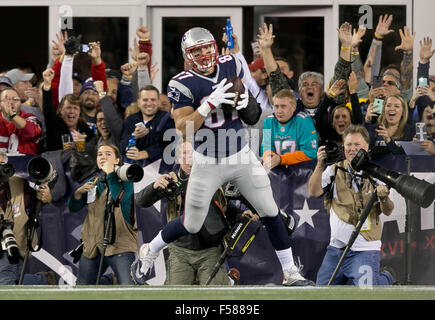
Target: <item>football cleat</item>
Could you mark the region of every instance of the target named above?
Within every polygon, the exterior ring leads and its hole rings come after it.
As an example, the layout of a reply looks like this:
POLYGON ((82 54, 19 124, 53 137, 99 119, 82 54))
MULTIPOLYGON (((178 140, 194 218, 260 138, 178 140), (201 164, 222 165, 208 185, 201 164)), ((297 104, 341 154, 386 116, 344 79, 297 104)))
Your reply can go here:
POLYGON ((289 270, 283 270, 284 277, 283 282, 283 286, 313 286, 316 284, 312 281, 304 278, 299 272, 297 267, 293 265, 289 270))
POLYGON ((155 259, 158 257, 158 253, 154 253, 150 251, 148 243, 142 245, 139 251, 135 260, 132 264, 130 268, 130 273, 134 283, 140 285, 145 285, 146 277, 149 273, 151 269, 154 264, 155 259))

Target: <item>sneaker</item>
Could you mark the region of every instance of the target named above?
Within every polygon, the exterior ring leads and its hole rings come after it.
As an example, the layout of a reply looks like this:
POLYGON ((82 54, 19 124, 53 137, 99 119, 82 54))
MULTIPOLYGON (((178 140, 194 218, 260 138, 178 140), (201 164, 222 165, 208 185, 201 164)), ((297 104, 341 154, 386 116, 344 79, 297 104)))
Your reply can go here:
POLYGON ((154 263, 154 260, 158 257, 158 253, 154 253, 149 250, 149 244, 147 243, 141 246, 135 260, 132 264, 130 269, 130 273, 133 280, 135 284, 144 285, 146 280, 147 275, 151 269, 154 263))
POLYGON ((313 281, 306 279, 300 274, 298 269, 297 267, 293 265, 289 270, 283 270, 284 277, 283 282, 283 286, 314 286, 315 284, 313 281))

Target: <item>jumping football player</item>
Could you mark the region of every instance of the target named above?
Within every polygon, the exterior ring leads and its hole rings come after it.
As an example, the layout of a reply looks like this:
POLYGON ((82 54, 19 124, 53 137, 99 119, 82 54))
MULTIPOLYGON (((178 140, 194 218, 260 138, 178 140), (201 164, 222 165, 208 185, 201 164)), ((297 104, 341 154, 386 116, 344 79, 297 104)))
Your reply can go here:
POLYGON ((216 41, 208 30, 196 27, 189 30, 182 36, 181 47, 184 58, 190 68, 173 77, 169 83, 167 93, 174 106, 173 115, 176 127, 187 140, 194 134, 194 161, 186 193, 185 214, 169 222, 149 244, 143 244, 139 251, 138 257, 131 267, 131 273, 136 283, 144 283, 145 276, 152 266, 159 253, 167 244, 188 233, 198 233, 206 217, 211 198, 219 186, 231 181, 256 210, 265 226, 283 269, 283 285, 292 286, 314 284, 310 280, 306 280, 299 272, 294 263, 287 230, 280 216, 280 211, 274 200, 267 172, 249 147, 244 134, 242 121, 250 125, 256 124, 262 111, 257 103, 249 103, 249 95, 247 87, 235 106, 234 100, 235 94, 226 91, 234 85, 226 80, 236 77, 243 78, 243 71, 239 60, 231 55, 219 56, 216 41), (233 105, 232 112, 225 111, 223 104, 233 105))

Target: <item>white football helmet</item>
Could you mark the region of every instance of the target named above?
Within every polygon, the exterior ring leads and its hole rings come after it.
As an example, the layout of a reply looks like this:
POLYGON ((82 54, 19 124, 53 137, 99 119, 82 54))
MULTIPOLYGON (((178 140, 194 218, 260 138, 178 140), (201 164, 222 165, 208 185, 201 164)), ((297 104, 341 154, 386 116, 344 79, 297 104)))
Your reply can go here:
POLYGON ((183 54, 184 58, 189 65, 195 70, 202 72, 207 72, 217 64, 218 50, 216 42, 213 36, 208 29, 200 28, 200 27, 196 27, 187 31, 183 36, 181 42, 181 47, 183 54), (192 53, 193 50, 201 48, 206 46, 210 46, 211 50, 209 54, 202 55, 195 57, 192 53))

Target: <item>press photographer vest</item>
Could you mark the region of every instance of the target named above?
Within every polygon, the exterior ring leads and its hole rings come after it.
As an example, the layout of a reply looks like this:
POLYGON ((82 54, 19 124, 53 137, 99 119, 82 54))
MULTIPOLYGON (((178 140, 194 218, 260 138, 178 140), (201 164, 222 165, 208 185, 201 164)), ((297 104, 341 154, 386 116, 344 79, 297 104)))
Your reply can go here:
MULTIPOLYGON (((208 212, 203 225, 198 233, 183 236, 173 242, 175 245, 192 250, 200 250, 217 246, 221 244, 223 237, 229 230, 228 224, 224 215, 227 208, 227 203, 221 187, 215 193, 212 198, 208 212)), ((184 192, 173 201, 168 201, 166 213, 168 222, 180 216, 184 203, 182 196, 184 192)), ((174 172, 170 172, 171 177, 176 181, 178 181, 178 177, 174 172)), ((185 188, 185 184, 183 184, 183 188, 185 188)))
MULTIPOLYGON (((83 254, 86 258, 91 259, 95 258, 99 252, 102 253, 104 234, 104 224, 105 210, 107 203, 107 187, 94 202, 88 204, 88 213, 84 222, 81 236, 83 241, 83 254)), ((120 205, 114 208, 114 212, 116 231, 116 238, 114 243, 108 245, 105 252, 105 256, 110 256, 125 252, 137 252, 138 248, 138 236, 136 222, 136 218, 133 226, 127 223, 122 214, 121 207, 120 205)))
MULTIPOLYGON (((337 170, 336 165, 346 169, 349 163, 345 160, 332 165, 332 168, 335 173, 335 178, 332 187, 336 189, 337 198, 333 197, 333 189, 330 190, 331 196, 324 196, 324 207, 329 213, 331 206, 336 215, 343 221, 349 224, 356 226, 359 220, 359 216, 363 211, 369 201, 374 189, 368 179, 363 179, 361 191, 357 192, 351 186, 351 180, 350 175, 347 171, 337 170)), ((370 241, 381 240, 382 230, 382 224, 378 216, 382 213, 379 201, 376 201, 373 206, 367 218, 368 226, 368 231, 359 231, 366 241, 370 241)))
MULTIPOLYGON (((17 175, 13 175, 9 180, 9 185, 11 198, 8 202, 7 207, 5 213, 0 206, 0 213, 4 214, 5 221, 6 220, 14 222, 13 232, 21 255, 24 257, 26 249, 26 230, 25 226, 28 220, 28 217, 26 211, 24 199, 24 186, 25 180, 21 177, 17 175)), ((37 242, 36 232, 32 242, 33 246, 36 246, 37 242)))

